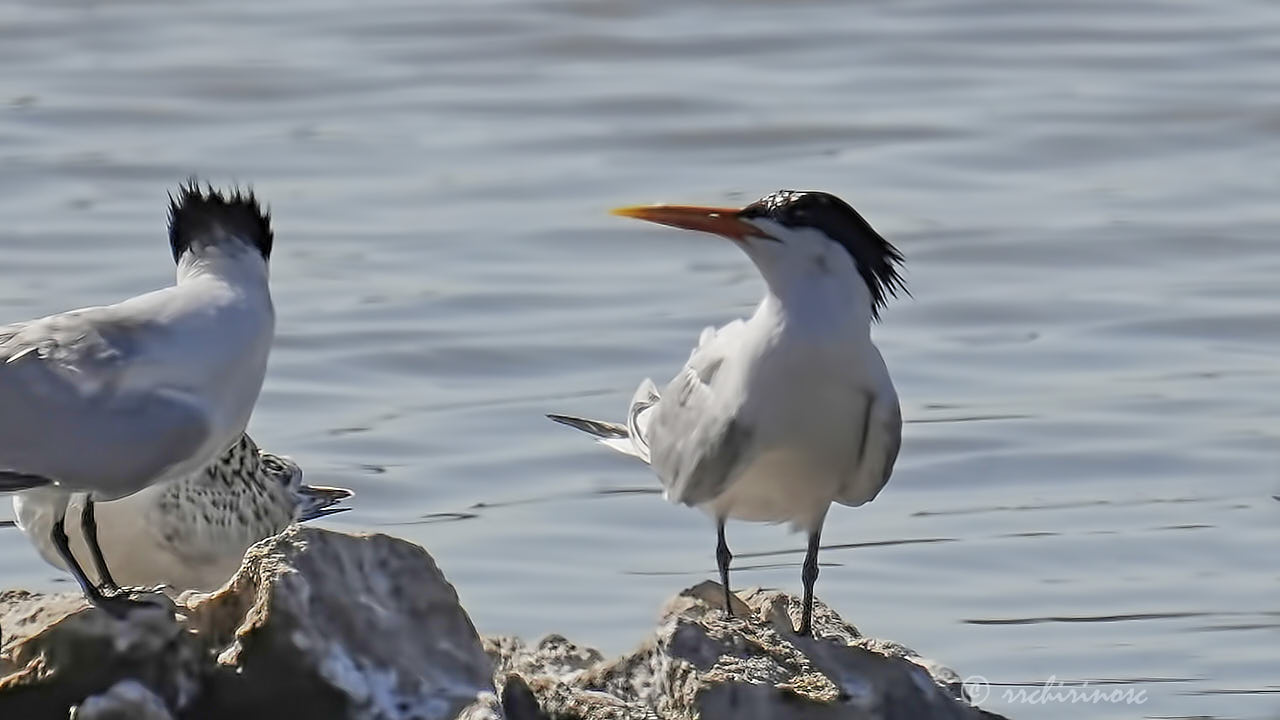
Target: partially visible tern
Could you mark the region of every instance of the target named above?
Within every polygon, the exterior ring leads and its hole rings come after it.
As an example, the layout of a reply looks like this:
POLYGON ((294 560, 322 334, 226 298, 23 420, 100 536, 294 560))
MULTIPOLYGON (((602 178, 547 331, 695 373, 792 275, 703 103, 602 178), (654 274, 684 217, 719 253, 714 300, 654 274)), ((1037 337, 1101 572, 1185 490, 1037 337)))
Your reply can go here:
MULTIPOLYGON (((220 587, 238 570, 246 550, 254 543, 283 531, 289 524, 316 519, 350 509, 333 506, 352 495, 348 489, 304 485, 302 469, 292 459, 260 450, 247 433, 213 463, 184 478, 152 486, 121 499, 95 504, 96 537, 108 567, 94 568, 94 579, 100 587, 163 585, 176 592, 190 589, 208 591, 220 587)), ((54 487, 15 494, 14 506, 17 523, 46 561, 58 568, 69 569, 51 539, 52 516, 42 495, 59 490, 54 487)), ((71 501, 72 518, 64 525, 72 550, 84 557, 89 548, 84 527, 74 519, 83 499, 78 497, 71 501)))
POLYGON ((751 318, 704 330, 687 363, 660 394, 651 379, 643 380, 633 398, 624 424, 557 415, 549 418, 595 435, 605 446, 648 462, 658 474, 669 500, 705 510, 717 521, 717 559, 727 612, 732 613, 728 574, 731 557, 724 535, 726 518, 775 523, 786 522, 809 535, 802 575, 805 596, 798 634, 811 634, 813 594, 823 522, 832 502, 855 506, 871 501, 887 483, 899 450, 902 424, 898 398, 884 362, 869 332, 888 298, 904 288, 899 272, 903 256, 845 202, 826 192, 782 190, 740 209, 684 206, 627 207, 614 214, 727 237, 745 252, 763 276, 767 292, 751 318))
POLYGON ((71 311, 0 327, 0 491, 35 491, 29 498, 46 506, 50 541, 91 602, 118 616, 141 602, 124 593, 92 583, 70 550, 64 519, 72 495, 85 494, 81 522, 98 577, 110 577, 96 539, 94 502, 112 500, 201 471, 240 439, 261 390, 274 329, 274 312, 268 285, 268 263, 274 239, 269 220, 251 193, 202 190, 192 181, 170 199, 169 244, 177 267, 174 285, 109 305, 71 311))

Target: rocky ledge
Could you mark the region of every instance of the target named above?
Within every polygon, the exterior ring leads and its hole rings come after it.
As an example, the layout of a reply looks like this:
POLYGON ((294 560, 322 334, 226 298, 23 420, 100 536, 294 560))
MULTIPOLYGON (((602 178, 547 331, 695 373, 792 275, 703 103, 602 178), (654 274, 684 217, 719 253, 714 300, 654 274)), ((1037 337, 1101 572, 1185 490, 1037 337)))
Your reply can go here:
POLYGON ((88 606, 75 594, 42 595, 15 590, 0 593, 0 718, 102 720, 200 720, 231 717, 365 720, 699 718, 704 720, 786 718, 917 720, 999 718, 968 704, 956 673, 928 662, 900 645, 866 638, 823 605, 815 609, 815 638, 797 637, 792 629, 799 600, 775 591, 746 591, 733 619, 724 614, 717 584, 707 582, 685 591, 668 603, 655 634, 633 653, 613 660, 554 635, 529 648, 516 638, 480 638, 449 583, 423 548, 385 535, 349 535, 296 526, 251 548, 235 578, 215 594, 185 594, 170 607, 146 608, 120 622, 88 606))

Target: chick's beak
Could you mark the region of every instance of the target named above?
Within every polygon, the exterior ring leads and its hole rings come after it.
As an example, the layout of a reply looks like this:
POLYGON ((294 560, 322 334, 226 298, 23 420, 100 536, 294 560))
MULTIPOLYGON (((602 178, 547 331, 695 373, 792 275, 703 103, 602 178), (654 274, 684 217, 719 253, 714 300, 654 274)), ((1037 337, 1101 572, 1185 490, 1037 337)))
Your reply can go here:
POLYGON ((652 206, 634 206, 615 209, 610 212, 615 215, 634 218, 679 228, 717 234, 739 242, 744 241, 748 236, 767 237, 762 231, 739 217, 737 208, 665 205, 652 206))

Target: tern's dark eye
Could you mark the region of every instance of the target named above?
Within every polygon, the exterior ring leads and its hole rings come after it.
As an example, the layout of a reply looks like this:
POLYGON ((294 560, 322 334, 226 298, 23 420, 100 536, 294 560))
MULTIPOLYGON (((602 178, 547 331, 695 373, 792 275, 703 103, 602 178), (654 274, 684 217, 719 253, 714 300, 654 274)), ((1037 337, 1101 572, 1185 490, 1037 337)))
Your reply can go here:
POLYGON ((273 456, 262 456, 261 461, 264 472, 269 474, 275 476, 277 480, 283 484, 287 484, 289 480, 290 474, 286 472, 286 467, 283 461, 273 456))

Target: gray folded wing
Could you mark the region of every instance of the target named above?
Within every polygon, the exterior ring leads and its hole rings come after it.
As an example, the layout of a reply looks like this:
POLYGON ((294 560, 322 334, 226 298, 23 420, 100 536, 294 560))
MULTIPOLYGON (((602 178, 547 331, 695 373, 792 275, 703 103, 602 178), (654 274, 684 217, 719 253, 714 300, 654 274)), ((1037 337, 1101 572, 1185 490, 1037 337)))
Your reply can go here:
POLYGON ((844 479, 836 501, 844 505, 855 506, 871 501, 887 483, 891 475, 901 444, 902 421, 900 407, 896 394, 883 391, 877 394, 867 393, 867 404, 860 437, 853 439, 858 448, 858 461, 852 475, 844 479))
POLYGON ((93 316, 93 311, 80 311, 0 328, 0 470, 48 478, 71 491, 92 491, 101 499, 112 499, 143 488, 199 451, 209 437, 209 423, 204 411, 178 390, 125 382, 132 351, 132 327, 93 316))
POLYGON ((650 410, 647 433, 652 462, 671 500, 688 505, 698 505, 712 500, 724 491, 746 459, 750 449, 753 430, 737 417, 739 406, 733 403, 734 393, 715 391, 724 381, 723 369, 735 338, 745 325, 739 320, 716 330, 707 327, 686 365, 664 390, 655 407, 650 410))

